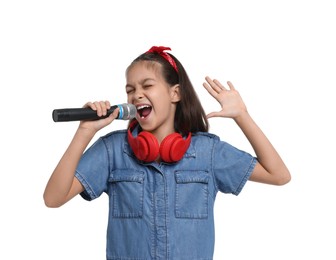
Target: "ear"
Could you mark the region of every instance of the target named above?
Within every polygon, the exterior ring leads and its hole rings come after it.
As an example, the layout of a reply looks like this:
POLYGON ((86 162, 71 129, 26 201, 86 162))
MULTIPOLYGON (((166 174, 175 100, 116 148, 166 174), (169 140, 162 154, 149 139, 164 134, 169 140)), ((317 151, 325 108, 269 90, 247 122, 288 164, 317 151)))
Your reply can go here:
POLYGON ((180 97, 180 89, 179 84, 177 84, 175 85, 171 87, 170 86, 170 91, 171 101, 174 103, 179 102, 181 98, 180 97))

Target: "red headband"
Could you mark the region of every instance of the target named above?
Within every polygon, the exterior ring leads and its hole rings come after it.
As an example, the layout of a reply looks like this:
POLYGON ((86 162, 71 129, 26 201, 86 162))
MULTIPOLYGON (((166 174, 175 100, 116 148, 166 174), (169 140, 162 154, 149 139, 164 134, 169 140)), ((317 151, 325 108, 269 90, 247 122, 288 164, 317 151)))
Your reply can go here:
POLYGON ((174 69, 178 72, 177 66, 174 60, 168 53, 164 52, 166 50, 170 50, 172 49, 168 47, 158 46, 154 46, 150 48, 146 53, 156 53, 158 54, 168 61, 174 69))

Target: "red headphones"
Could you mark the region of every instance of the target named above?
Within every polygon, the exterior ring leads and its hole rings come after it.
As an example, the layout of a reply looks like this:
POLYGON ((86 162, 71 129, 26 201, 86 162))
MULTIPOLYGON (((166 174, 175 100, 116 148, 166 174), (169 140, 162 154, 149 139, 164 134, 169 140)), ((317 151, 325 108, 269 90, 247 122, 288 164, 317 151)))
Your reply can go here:
POLYGON ((136 157, 140 160, 147 162, 153 162, 159 155, 163 161, 168 162, 176 162, 182 159, 190 144, 191 140, 191 133, 189 132, 188 136, 185 140, 180 133, 175 133, 171 134, 164 138, 160 145, 159 144, 155 136, 149 132, 143 131, 139 133, 137 137, 133 137, 132 131, 137 124, 137 121, 134 120, 131 124, 128 133, 128 141, 136 157))

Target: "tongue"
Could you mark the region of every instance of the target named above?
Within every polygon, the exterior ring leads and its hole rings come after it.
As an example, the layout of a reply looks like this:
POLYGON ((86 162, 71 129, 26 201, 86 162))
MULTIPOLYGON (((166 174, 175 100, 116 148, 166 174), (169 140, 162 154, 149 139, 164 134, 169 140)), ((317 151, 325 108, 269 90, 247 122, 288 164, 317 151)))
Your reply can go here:
POLYGON ((151 108, 144 108, 143 110, 142 108, 141 115, 143 117, 145 117, 149 115, 151 111, 151 108))

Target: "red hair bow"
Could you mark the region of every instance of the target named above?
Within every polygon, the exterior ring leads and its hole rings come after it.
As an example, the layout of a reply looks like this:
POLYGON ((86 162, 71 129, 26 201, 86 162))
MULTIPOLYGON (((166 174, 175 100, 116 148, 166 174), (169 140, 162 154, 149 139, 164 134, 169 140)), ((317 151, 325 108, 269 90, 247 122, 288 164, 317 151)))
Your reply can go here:
POLYGON ((168 61, 174 69, 178 72, 177 66, 174 60, 169 54, 164 51, 168 50, 172 50, 171 49, 170 47, 158 46, 153 46, 146 52, 149 53, 156 53, 158 54, 168 61))

